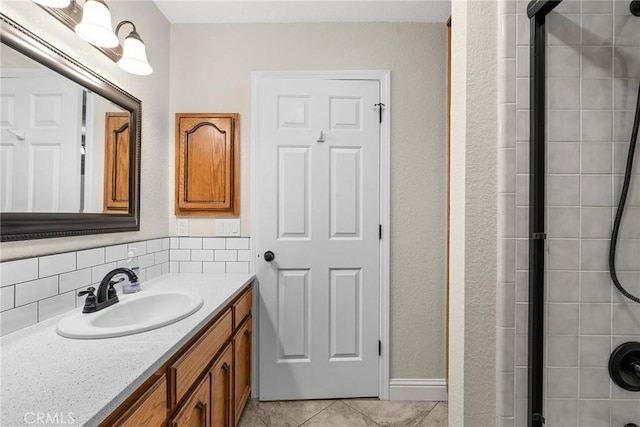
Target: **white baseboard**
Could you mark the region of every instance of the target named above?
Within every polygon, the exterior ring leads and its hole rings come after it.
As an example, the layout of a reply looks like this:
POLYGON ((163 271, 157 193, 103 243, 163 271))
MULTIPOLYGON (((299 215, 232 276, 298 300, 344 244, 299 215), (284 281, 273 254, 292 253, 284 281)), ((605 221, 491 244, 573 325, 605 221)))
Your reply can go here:
POLYGON ((448 397, 446 383, 446 379, 403 379, 399 378, 390 380, 390 400, 417 400, 440 401, 447 401, 448 397))

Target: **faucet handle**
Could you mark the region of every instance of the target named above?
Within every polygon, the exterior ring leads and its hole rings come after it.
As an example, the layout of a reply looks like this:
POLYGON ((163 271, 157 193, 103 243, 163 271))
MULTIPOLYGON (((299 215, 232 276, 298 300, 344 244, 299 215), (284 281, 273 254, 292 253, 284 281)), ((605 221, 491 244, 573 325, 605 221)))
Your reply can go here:
POLYGON ((95 288, 94 287, 90 287, 86 289, 86 290, 78 292, 78 296, 88 295, 88 298, 90 298, 93 294, 95 290, 95 288))
POLYGON ((122 277, 117 280, 113 280, 109 281, 109 286, 107 292, 107 299, 109 300, 114 299, 118 300, 116 288, 115 290, 114 285, 121 282, 125 280, 125 279, 126 278, 122 277))
POLYGON ((97 299, 94 293, 95 289, 94 287, 90 287, 85 290, 78 292, 78 296, 87 295, 83 309, 83 313, 88 313, 97 311, 97 299))

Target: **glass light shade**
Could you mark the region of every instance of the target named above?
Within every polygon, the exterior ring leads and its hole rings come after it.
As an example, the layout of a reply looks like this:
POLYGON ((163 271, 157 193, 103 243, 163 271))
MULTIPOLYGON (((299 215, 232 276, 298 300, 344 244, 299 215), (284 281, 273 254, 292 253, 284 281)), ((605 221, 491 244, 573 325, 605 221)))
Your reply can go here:
POLYGON ((75 27, 75 31, 78 36, 84 40, 96 46, 112 48, 119 45, 119 41, 113 30, 110 12, 107 5, 103 2, 98 0, 87 0, 84 5, 82 19, 80 23, 75 27))
POLYGON ((64 8, 69 6, 70 4, 70 0, 33 0, 33 2, 39 4, 43 6, 57 8, 64 8))
POLYGON ((118 62, 118 66, 125 71, 138 75, 147 75, 151 74, 153 70, 148 61, 146 55, 146 49, 144 43, 139 38, 136 33, 132 33, 124 40, 122 57, 118 62))

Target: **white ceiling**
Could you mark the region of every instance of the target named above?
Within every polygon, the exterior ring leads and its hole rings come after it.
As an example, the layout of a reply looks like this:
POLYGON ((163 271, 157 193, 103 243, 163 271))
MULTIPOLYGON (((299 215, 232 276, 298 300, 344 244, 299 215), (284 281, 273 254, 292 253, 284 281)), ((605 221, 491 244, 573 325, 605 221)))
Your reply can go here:
POLYGON ((303 0, 286 0, 282 1, 262 0, 153 0, 164 15, 172 23, 274 23, 297 22, 445 22, 450 15, 451 7, 450 0, 303 0))

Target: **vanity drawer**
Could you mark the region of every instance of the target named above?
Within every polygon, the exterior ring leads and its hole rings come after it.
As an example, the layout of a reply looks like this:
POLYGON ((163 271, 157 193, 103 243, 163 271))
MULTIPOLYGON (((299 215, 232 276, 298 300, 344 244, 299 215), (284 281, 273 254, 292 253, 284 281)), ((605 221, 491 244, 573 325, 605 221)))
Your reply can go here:
POLYGON ((164 375, 159 379, 137 400, 131 405, 130 409, 121 416, 113 425, 118 427, 159 426, 164 426, 167 413, 166 377, 164 375))
POLYGON ((236 302, 233 306, 234 314, 234 330, 238 328, 244 319, 250 314, 252 305, 252 290, 250 287, 236 302))
POLYGON ((233 328, 232 315, 231 309, 228 309, 216 323, 194 344, 190 348, 187 352, 180 357, 176 362, 171 365, 169 370, 171 381, 171 387, 172 405, 178 403, 186 394, 214 357, 229 339, 232 333, 233 328))

